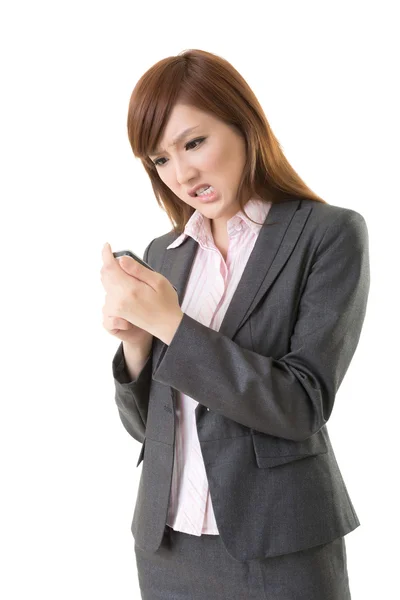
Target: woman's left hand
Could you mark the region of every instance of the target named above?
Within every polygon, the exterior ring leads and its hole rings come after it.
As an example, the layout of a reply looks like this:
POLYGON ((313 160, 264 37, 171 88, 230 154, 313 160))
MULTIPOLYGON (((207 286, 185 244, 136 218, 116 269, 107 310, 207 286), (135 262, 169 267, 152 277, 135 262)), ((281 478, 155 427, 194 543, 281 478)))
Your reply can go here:
POLYGON ((101 280, 106 293, 106 301, 109 315, 121 318, 147 331, 165 343, 170 343, 184 315, 179 305, 177 293, 165 276, 149 269, 128 256, 116 259, 113 255, 110 245, 106 243, 102 251, 103 266, 101 270, 101 280))

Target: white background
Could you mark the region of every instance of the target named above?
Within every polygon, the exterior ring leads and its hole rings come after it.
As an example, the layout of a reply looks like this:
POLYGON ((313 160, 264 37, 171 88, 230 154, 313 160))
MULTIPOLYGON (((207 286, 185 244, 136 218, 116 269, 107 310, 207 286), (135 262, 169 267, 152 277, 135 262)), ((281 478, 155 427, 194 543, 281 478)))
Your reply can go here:
POLYGON ((358 211, 366 218, 370 239, 371 285, 367 314, 359 345, 339 392, 328 427, 338 462, 362 526, 346 536, 352 600, 398 597, 399 493, 394 489, 399 473, 398 449, 399 385, 398 350, 399 167, 398 70, 398 21, 394 18, 396 2, 268 2, 222 3, 95 1, 84 0, 23 2, 15 0, 0 4, 1 93, 0 98, 1 295, 0 541, 1 559, 0 596, 5 599, 130 599, 139 596, 131 523, 141 467, 135 468, 141 446, 124 430, 115 406, 111 362, 119 342, 102 328, 103 287, 100 280, 101 250, 107 240, 114 251, 127 247, 141 255, 149 241, 171 230, 171 224, 157 204, 141 163, 133 157, 125 130, 129 97, 138 78, 157 61, 193 47, 223 55, 246 79, 255 92, 289 161, 312 190, 330 203, 358 211))

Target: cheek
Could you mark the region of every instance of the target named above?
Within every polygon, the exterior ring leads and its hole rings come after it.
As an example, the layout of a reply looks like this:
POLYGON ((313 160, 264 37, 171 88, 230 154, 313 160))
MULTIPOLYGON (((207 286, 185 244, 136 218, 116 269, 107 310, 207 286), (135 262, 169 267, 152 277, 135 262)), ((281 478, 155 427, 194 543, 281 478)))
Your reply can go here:
POLYGON ((159 177, 164 184, 169 188, 172 189, 177 186, 176 179, 173 174, 171 169, 163 169, 165 170, 160 169, 159 173, 159 177))
POLYGON ((219 151, 215 148, 209 148, 207 152, 202 153, 202 154, 199 158, 198 167, 203 171, 209 173, 218 172, 221 168, 221 156, 219 151))
POLYGON ((235 140, 226 148, 226 153, 227 163, 231 171, 235 173, 239 179, 244 167, 246 158, 245 153, 245 149, 243 145, 235 140))
POLYGON ((199 167, 205 172, 219 174, 223 175, 228 173, 236 167, 232 166, 232 159, 237 163, 237 158, 231 150, 227 148, 217 147, 208 149, 210 150, 202 156, 199 167))

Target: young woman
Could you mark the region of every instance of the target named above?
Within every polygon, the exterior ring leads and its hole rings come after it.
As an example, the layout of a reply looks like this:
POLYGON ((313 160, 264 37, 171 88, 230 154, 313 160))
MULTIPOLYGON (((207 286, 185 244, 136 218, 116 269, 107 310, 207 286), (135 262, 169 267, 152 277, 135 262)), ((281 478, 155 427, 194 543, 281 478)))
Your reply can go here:
POLYGON ((356 350, 365 316, 370 282, 367 226, 362 215, 351 209, 331 205, 311 191, 288 163, 256 97, 239 73, 223 58, 201 50, 192 50, 159 61, 140 78, 131 95, 127 130, 134 155, 140 158, 151 182, 157 202, 170 218, 172 230, 150 242, 143 255, 154 272, 131 258, 115 259, 109 245, 104 245, 101 275, 106 294, 103 326, 122 341, 112 362, 119 416, 128 433, 143 445, 137 464, 143 463, 132 527, 139 582, 143 600, 211 599, 346 600, 350 598, 344 536, 360 525, 336 461, 327 428, 337 392, 356 350))

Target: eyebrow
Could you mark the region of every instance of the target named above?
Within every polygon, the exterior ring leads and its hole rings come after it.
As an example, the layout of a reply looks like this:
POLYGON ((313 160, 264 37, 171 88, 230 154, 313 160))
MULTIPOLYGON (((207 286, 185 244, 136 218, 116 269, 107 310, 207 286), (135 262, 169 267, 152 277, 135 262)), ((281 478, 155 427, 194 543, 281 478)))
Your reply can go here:
MULTIPOLYGON (((172 146, 175 146, 190 133, 199 127, 199 125, 192 127, 186 129, 173 139, 172 146)), ((164 149, 160 149, 154 151, 149 154, 149 156, 155 156, 164 152, 166 151, 164 149)))

